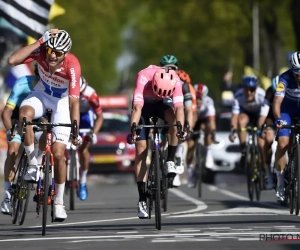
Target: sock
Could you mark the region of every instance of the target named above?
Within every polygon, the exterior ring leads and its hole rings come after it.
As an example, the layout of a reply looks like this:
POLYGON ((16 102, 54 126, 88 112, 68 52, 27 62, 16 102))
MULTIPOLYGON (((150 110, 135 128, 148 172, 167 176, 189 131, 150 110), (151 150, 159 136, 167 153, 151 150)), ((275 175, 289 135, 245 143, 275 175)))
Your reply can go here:
POLYGON ((55 183, 55 191, 56 195, 54 200, 54 204, 56 205, 58 204, 63 205, 63 197, 64 193, 65 183, 59 184, 55 183))
POLYGON ((183 143, 179 143, 181 144, 178 144, 176 150, 175 157, 181 158, 183 153, 184 146, 183 143))
POLYGON ((42 159, 44 151, 43 151, 39 149, 38 148, 37 159, 37 164, 40 165, 42 164, 42 159))
POLYGON ((276 170, 277 178, 277 187, 284 187, 284 182, 283 171, 280 171, 276 170))
POLYGON ((194 169, 194 164, 189 164, 188 167, 188 169, 194 169))
POLYGON ((29 160, 29 165, 33 165, 36 166, 37 164, 36 156, 35 155, 35 151, 34 144, 32 144, 28 146, 24 146, 25 150, 29 160))
POLYGON ((80 184, 86 184, 86 179, 88 171, 89 170, 83 170, 82 172, 81 170, 80 177, 80 184))
POLYGON ((270 164, 265 164, 266 177, 270 176, 271 174, 270 164))
POLYGON ((137 182, 138 191, 139 195, 139 202, 144 201, 146 201, 145 184, 145 182, 137 182))
POLYGON ((177 146, 173 146, 169 145, 168 148, 168 152, 167 161, 171 161, 174 162, 175 155, 177 146))
POLYGON ((11 197, 10 191, 12 183, 13 182, 4 182, 4 199, 10 199, 11 197))

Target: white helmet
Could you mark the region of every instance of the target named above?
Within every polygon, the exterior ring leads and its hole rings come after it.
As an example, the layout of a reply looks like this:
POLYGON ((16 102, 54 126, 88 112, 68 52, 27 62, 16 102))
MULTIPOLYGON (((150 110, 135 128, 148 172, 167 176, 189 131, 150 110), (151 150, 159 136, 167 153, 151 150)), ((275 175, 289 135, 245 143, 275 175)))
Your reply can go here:
POLYGON ((62 30, 60 30, 57 36, 58 37, 51 38, 46 42, 46 46, 54 50, 58 51, 62 51, 66 53, 67 52, 71 49, 72 43, 72 41, 69 35, 66 31, 62 30))
POLYGON ((82 76, 80 78, 80 92, 81 92, 86 88, 87 84, 87 83, 86 79, 82 76))
POLYGON ((291 57, 290 59, 290 63, 292 68, 300 68, 300 52, 294 52, 291 57))

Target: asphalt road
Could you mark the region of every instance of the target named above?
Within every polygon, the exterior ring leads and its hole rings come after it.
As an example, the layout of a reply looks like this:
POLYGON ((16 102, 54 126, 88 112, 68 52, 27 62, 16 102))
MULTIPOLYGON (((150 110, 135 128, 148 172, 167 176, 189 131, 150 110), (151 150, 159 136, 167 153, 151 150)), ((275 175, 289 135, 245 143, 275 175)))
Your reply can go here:
MULTIPOLYGON (((275 249, 300 249, 300 242, 297 238, 297 233, 300 240, 300 217, 289 214, 288 208, 280 206, 275 200, 275 191, 264 191, 261 198, 261 202, 250 202, 247 197, 246 185, 242 176, 228 175, 219 175, 216 179, 217 185, 203 185, 203 199, 198 199, 196 189, 190 189, 183 185, 179 188, 170 190, 169 199, 169 210, 162 216, 162 231, 155 230, 155 218, 142 220, 136 218, 137 191, 132 176, 123 176, 119 178, 98 177, 89 179, 89 198, 84 202, 77 199, 75 211, 68 211, 68 196, 65 196, 65 203, 68 214, 68 219, 61 223, 50 223, 50 214, 46 237, 41 235, 41 226, 42 218, 35 213, 35 204, 31 201, 25 223, 21 226, 11 224, 11 217, 6 215, 0 215, 0 249, 106 249, 120 249, 124 250, 143 249, 170 249, 174 250, 189 249, 275 249)), ((0 181, 1 188, 4 183, 0 181)))

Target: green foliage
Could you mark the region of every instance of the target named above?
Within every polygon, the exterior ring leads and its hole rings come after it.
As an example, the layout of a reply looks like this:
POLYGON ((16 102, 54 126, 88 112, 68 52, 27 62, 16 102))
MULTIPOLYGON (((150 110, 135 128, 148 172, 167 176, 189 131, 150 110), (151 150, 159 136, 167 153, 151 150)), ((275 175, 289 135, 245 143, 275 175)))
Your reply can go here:
MULTIPOLYGON (((123 51, 128 51, 134 54, 136 60, 133 65, 128 64, 129 75, 128 86, 133 87, 135 77, 137 72, 151 64, 158 65, 161 57, 167 54, 173 54, 179 59, 179 66, 190 74, 193 83, 206 83, 210 88, 210 93, 217 96, 220 91, 219 87, 225 72, 229 69, 233 70, 234 82, 239 82, 243 74, 245 64, 252 65, 252 6, 253 0, 245 0, 241 1, 229 0, 141 0, 55 0, 66 9, 66 14, 54 19, 54 23, 58 28, 67 30, 71 34, 73 41, 72 51, 80 60, 83 74, 97 91, 102 94, 113 93, 117 91, 121 75, 116 69, 116 61, 123 51), (133 31, 125 39, 122 35, 125 29, 133 31)), ((275 31, 268 31, 272 43, 272 34, 277 34, 281 40, 279 45, 283 47, 281 58, 285 56, 284 49, 293 50, 295 41, 289 10, 290 0, 278 2, 274 5, 274 0, 259 0, 261 26, 277 21, 272 27, 275 31)), ((266 66, 261 66, 264 71, 268 70, 266 66)), ((267 53, 264 48, 261 54, 267 53)))

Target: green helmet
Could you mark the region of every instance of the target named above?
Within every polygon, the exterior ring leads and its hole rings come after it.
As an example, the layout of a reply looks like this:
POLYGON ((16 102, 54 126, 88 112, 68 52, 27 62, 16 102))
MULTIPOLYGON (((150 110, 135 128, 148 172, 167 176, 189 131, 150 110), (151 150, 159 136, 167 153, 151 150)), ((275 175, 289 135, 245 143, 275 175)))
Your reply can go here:
POLYGON ((162 57, 160 61, 160 66, 163 66, 167 64, 173 64, 177 66, 178 68, 178 61, 176 57, 172 55, 166 55, 162 57))

